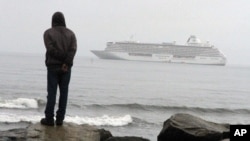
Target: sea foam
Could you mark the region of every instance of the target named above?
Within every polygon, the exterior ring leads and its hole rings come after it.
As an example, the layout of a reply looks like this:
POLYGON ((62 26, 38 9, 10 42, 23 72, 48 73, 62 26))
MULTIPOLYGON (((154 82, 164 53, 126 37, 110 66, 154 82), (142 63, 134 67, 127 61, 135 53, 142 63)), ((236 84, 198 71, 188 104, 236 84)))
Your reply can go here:
POLYGON ((4 100, 0 99, 0 107, 3 108, 18 108, 22 109, 29 108, 38 108, 38 104, 37 100, 33 99, 23 98, 19 98, 15 99, 9 100, 4 100))
MULTIPOLYGON (((118 116, 114 116, 105 115, 98 117, 89 117, 71 116, 66 116, 65 121, 66 122, 71 122, 77 124, 86 124, 98 126, 125 126, 133 122, 131 115, 118 116)), ((41 118, 43 118, 43 116, 37 115, 22 115, 8 114, 0 113, 0 122, 14 123, 21 122, 28 122, 35 123, 40 122, 41 118)))
POLYGON ((130 115, 118 116, 114 116, 104 115, 100 117, 84 117, 74 116, 70 116, 66 117, 66 121, 71 122, 73 122, 79 124, 86 124, 98 126, 123 126, 128 125, 128 124, 133 122, 133 120, 131 116, 130 115))

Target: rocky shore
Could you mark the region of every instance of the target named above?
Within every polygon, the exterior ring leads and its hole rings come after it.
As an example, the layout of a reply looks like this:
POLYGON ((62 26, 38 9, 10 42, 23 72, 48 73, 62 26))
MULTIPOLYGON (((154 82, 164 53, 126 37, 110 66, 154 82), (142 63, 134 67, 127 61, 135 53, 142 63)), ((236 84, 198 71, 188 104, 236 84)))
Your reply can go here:
MULTIPOLYGON (((48 126, 44 126, 39 123, 29 125, 27 128, 21 129, 16 129, 5 131, 0 131, 0 141, 148 141, 150 140, 140 137, 132 137, 134 136, 126 137, 114 137, 111 132, 104 129, 99 129, 95 127, 87 125, 78 125, 71 123, 66 123, 62 126, 57 127, 57 126, 52 127, 48 126)), ((195 141, 229 141, 229 124, 222 124, 210 122, 194 116, 193 115, 185 114, 179 113, 181 114, 175 114, 165 121, 162 129, 159 133, 157 140, 160 141, 188 141, 186 140, 195 141)))

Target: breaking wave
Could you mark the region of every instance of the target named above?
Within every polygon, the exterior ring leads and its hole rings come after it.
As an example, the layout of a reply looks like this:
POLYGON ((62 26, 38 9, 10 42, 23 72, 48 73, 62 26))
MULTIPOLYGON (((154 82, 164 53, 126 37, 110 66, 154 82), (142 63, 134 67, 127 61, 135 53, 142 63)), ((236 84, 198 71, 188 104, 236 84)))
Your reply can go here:
POLYGON ((9 100, 2 100, 0 97, 0 108, 16 108, 21 109, 34 108, 38 108, 39 106, 39 105, 38 101, 34 99, 24 98, 20 98, 9 100))
POLYGON ((96 109, 105 108, 103 109, 112 108, 117 108, 123 110, 132 110, 130 109, 141 111, 166 111, 183 112, 181 111, 187 112, 192 111, 190 112, 209 113, 233 113, 250 114, 250 110, 248 109, 237 109, 219 108, 214 108, 196 107, 178 106, 170 106, 152 105, 146 105, 134 103, 132 104, 120 104, 102 105, 96 104, 90 105, 86 105, 86 108, 92 108, 96 109))
MULTIPOLYGON (((96 117, 89 117, 71 116, 66 116, 65 121, 66 122, 71 122, 77 124, 86 124, 98 126, 124 126, 128 125, 133 122, 133 117, 132 119, 131 115, 116 116, 102 115, 104 116, 96 117)), ((30 116, 26 115, 21 115, 7 114, 9 115, 4 114, 0 114, 0 122, 7 123, 12 123, 25 122, 36 123, 40 121, 43 117, 38 115, 34 115, 30 116)))
POLYGON ((64 121, 73 122, 77 124, 86 124, 98 126, 124 126, 129 124, 133 122, 133 120, 131 116, 130 115, 118 116, 114 116, 104 115, 100 117, 84 117, 74 116, 66 117, 66 120, 64 121))
MULTIPOLYGON (((220 108, 214 108, 198 107, 178 106, 172 106, 152 105, 148 105, 135 103, 123 104, 112 104, 108 105, 96 104, 85 105, 81 106, 76 103, 72 103, 74 104, 68 104, 73 108, 81 108, 83 107, 87 109, 98 110, 116 109, 119 111, 125 111, 136 110, 139 112, 143 112, 143 111, 147 112, 156 111, 164 111, 171 112, 169 111, 178 112, 188 112, 207 113, 233 113, 250 114, 250 109, 243 109, 245 108, 240 109, 220 108)), ((22 98, 10 99, 4 100, 0 98, 0 108, 15 109, 36 109, 40 107, 46 106, 46 102, 42 100, 29 98, 22 98)))

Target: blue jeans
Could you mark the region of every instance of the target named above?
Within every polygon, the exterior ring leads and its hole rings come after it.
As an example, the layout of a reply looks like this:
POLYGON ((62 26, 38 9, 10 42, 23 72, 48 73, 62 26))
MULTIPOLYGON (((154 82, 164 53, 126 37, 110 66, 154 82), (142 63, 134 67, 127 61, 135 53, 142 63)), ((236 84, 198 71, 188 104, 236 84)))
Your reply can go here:
POLYGON ((68 92, 68 88, 70 80, 71 74, 71 69, 70 69, 66 72, 61 71, 61 69, 49 69, 48 67, 47 74, 47 91, 48 93, 47 98, 47 102, 45 111, 45 115, 46 119, 50 120, 54 119, 54 110, 56 102, 57 87, 59 86, 60 94, 59 98, 58 109, 56 113, 56 119, 60 121, 63 121, 65 116, 67 104, 68 92))

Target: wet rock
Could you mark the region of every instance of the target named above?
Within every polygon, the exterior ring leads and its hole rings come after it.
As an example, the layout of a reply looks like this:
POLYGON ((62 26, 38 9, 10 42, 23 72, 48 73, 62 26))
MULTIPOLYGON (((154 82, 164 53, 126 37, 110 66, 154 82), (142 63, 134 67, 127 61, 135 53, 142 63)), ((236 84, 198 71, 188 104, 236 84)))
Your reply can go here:
POLYGON ((177 114, 172 116, 167 120, 164 123, 163 128, 158 136, 158 141, 188 141, 186 140, 195 141, 219 141, 229 137, 229 131, 230 129, 228 124, 220 124, 207 121, 204 120, 200 118, 187 114, 177 114))
POLYGON ((101 136, 97 128, 92 127, 94 126, 84 125, 78 125, 70 123, 66 123, 62 126, 56 126, 52 127, 48 126, 44 126, 39 123, 35 124, 34 124, 28 127, 27 132, 27 141, 72 141, 100 141, 101 136))
POLYGON ((230 141, 229 137, 228 139, 224 139, 220 141, 230 141))
POLYGON ((100 140, 101 141, 105 141, 109 138, 113 136, 112 135, 111 132, 104 129, 98 129, 99 132, 101 137, 100 140))
POLYGON ((0 141, 26 141, 26 133, 27 135, 26 129, 13 129, 11 130, 5 131, 1 131, 0 134, 0 141))
POLYGON ((17 129, 5 131, 1 131, 0 134, 0 141, 103 141, 112 136, 110 132, 103 129, 98 129, 92 126, 88 125, 78 125, 71 123, 66 123, 62 126, 52 126, 54 127, 48 126, 44 126, 39 123, 35 123, 37 124, 32 124, 26 128, 24 129, 17 129))
POLYGON ((144 138, 138 137, 112 137, 107 140, 105 141, 149 141, 149 140, 144 138))

